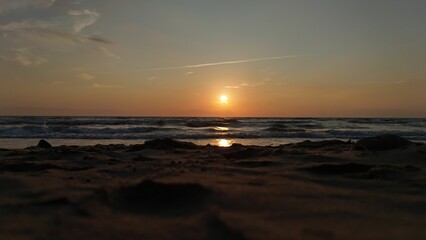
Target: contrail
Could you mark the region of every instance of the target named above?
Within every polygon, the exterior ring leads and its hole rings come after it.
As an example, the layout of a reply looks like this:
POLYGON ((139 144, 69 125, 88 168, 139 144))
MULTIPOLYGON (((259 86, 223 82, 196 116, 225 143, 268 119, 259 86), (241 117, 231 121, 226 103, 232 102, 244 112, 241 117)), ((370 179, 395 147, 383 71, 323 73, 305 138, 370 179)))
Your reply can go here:
POLYGON ((199 68, 213 66, 223 65, 236 64, 252 62, 264 61, 271 60, 276 60, 290 58, 299 57, 304 55, 288 55, 286 56, 280 56, 272 57, 258 58, 241 60, 229 61, 216 62, 212 63, 207 63, 191 65, 180 66, 170 67, 163 67, 157 68, 145 69, 135 70, 138 71, 157 71, 176 70, 180 69, 199 68))

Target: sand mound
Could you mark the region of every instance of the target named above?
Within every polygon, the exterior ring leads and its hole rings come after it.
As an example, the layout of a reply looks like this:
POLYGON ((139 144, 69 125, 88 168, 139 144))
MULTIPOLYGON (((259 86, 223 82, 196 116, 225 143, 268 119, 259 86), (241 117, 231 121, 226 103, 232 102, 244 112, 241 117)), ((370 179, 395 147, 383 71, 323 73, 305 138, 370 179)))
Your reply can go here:
POLYGON ((253 168, 266 167, 272 167, 281 165, 281 164, 277 162, 264 160, 265 161, 239 161, 232 163, 235 165, 241 167, 253 168))
POLYGON ((354 143, 338 141, 307 142, 277 146, 246 146, 235 144, 228 148, 213 146, 201 146, 192 150, 193 145, 165 139, 149 141, 135 147, 136 151, 130 152, 127 145, 60 146, 47 149, 37 147, 0 151, 0 239, 82 239, 189 239, 272 239, 426 239, 425 222, 426 181, 425 168, 426 145, 418 142, 406 148, 389 151, 353 151, 354 143), (140 179, 155 179, 146 181, 140 179))
POLYGON ((170 139, 166 138, 163 139, 159 139, 149 140, 144 143, 145 144, 139 145, 134 145, 130 146, 129 151, 130 152, 139 151, 145 149, 156 149, 160 150, 181 149, 195 149, 200 147, 190 142, 183 142, 170 139))
POLYGON ((378 151, 396 149, 405 147, 411 144, 411 142, 401 137, 394 135, 380 135, 382 136, 370 137, 361 139, 356 142, 354 149, 357 150, 369 150, 378 151))
POLYGON ((293 145, 297 147, 313 149, 320 148, 333 147, 337 146, 350 144, 350 142, 347 142, 339 140, 331 140, 315 141, 315 142, 308 140, 302 142, 294 144, 293 145))
POLYGON ((63 169, 65 168, 61 167, 51 164, 39 164, 22 162, 20 163, 5 164, 0 166, 0 171, 9 172, 35 172, 47 170, 52 169, 63 169))
POLYGON ((394 180, 402 180, 407 178, 408 174, 414 174, 420 171, 419 168, 408 165, 404 166, 405 167, 390 165, 373 165, 353 163, 346 163, 342 164, 324 164, 303 168, 301 169, 315 174, 326 175, 341 175, 348 176, 356 178, 369 179, 394 180))
POLYGON ((404 167, 400 167, 388 165, 380 165, 382 166, 378 166, 371 169, 365 174, 365 178, 372 179, 392 180, 405 179, 407 175, 407 174, 414 173, 420 171, 420 169, 412 166, 408 165, 404 167))
POLYGON ((265 156, 272 155, 274 152, 269 149, 264 148, 246 147, 234 146, 230 148, 228 152, 224 153, 223 156, 227 159, 245 159, 259 157, 265 156))
POLYGON ((346 163, 342 164, 322 164, 309 167, 303 168, 302 169, 309 172, 317 174, 332 175, 338 175, 347 174, 360 173, 367 172, 374 167, 374 165, 370 165, 354 163, 346 163))
POLYGON ((137 213, 152 215, 164 215, 171 216, 190 215, 202 210, 208 201, 212 191, 199 184, 181 183, 162 183, 150 181, 144 181, 135 185, 121 187, 113 191, 110 198, 112 204, 122 210, 137 213))
POLYGON ((229 240, 242 240, 246 239, 243 234, 230 228, 227 224, 220 219, 216 217, 213 217, 208 220, 207 227, 207 238, 205 239, 212 240, 218 239, 229 240))
POLYGON ((41 139, 38 144, 37 147, 44 148, 52 148, 52 145, 43 139, 41 139))
POLYGON ((133 158, 132 161, 141 162, 155 161, 155 159, 153 158, 148 157, 141 155, 138 156, 133 158))

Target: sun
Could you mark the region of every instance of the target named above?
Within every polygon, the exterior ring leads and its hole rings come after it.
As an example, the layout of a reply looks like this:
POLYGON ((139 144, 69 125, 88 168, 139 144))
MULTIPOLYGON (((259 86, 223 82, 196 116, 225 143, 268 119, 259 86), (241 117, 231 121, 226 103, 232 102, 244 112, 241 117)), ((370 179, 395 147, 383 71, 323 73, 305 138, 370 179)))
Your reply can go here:
POLYGON ((220 98, 219 97, 221 103, 223 104, 227 104, 228 102, 228 97, 225 95, 221 95, 220 98))
POLYGON ((226 147, 224 148, 228 147, 233 146, 231 145, 235 142, 233 140, 223 139, 217 139, 217 145, 220 147, 226 147))

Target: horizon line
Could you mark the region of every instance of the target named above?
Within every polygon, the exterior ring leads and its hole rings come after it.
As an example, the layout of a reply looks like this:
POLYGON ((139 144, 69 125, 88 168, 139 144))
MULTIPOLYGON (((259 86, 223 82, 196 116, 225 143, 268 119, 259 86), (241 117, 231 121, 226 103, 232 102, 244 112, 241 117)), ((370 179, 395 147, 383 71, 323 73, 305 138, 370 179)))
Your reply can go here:
POLYGON ((0 117, 78 117, 94 117, 115 118, 113 117, 121 118, 119 117, 128 118, 304 118, 306 119, 311 118, 315 119, 316 118, 332 118, 343 119, 347 118, 348 119, 352 118, 363 119, 392 119, 390 118, 399 119, 426 119, 426 116, 422 117, 415 117, 393 116, 369 116, 371 117, 363 116, 352 117, 350 116, 194 116, 185 115, 177 116, 170 116, 162 115, 164 116, 148 115, 144 115, 146 116, 140 115, 4 115, 0 114, 0 117))

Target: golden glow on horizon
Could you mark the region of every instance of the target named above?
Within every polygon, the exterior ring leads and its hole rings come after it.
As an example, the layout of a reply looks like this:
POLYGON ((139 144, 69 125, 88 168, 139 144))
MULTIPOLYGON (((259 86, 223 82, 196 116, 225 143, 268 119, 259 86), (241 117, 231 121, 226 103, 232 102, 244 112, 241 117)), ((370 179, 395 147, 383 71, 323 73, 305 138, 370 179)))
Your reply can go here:
POLYGON ((228 97, 225 95, 221 95, 220 98, 220 102, 223 104, 228 104, 228 97))
POLYGON ((218 139, 217 141, 217 145, 220 147, 230 147, 234 142, 232 140, 222 139, 218 139))

